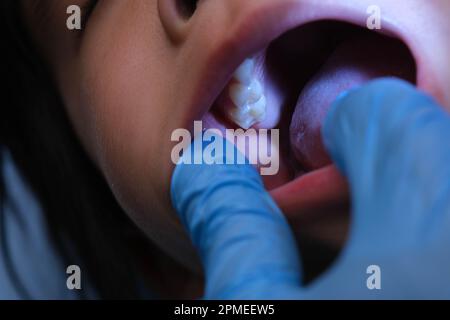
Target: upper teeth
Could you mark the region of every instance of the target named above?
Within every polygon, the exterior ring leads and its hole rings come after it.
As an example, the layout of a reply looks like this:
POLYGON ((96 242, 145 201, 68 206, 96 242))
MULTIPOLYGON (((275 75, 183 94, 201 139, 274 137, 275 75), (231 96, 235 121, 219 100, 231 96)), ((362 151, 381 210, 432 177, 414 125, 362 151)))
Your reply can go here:
POLYGON ((263 87, 260 81, 254 77, 255 64, 253 59, 246 59, 234 73, 234 78, 236 82, 229 87, 229 94, 234 106, 229 110, 229 114, 232 120, 242 128, 247 129, 255 124, 264 120, 266 113, 266 99, 264 95, 263 87))
POLYGON ((255 66, 254 60, 252 59, 246 59, 238 68, 235 72, 234 75, 235 79, 242 83, 243 84, 250 84, 253 74, 255 66))

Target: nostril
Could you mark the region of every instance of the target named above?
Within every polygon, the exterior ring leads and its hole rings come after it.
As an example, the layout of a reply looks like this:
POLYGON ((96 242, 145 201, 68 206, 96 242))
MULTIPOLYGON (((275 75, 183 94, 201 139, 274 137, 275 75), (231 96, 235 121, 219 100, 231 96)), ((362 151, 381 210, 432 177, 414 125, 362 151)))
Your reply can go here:
POLYGON ((180 15, 183 19, 188 19, 192 17, 196 11, 199 0, 175 0, 176 6, 178 11, 180 15))
POLYGON ((161 22, 169 37, 173 41, 178 43, 183 41, 187 36, 190 23, 187 23, 197 10, 198 5, 201 0, 158 0, 158 9, 161 22))

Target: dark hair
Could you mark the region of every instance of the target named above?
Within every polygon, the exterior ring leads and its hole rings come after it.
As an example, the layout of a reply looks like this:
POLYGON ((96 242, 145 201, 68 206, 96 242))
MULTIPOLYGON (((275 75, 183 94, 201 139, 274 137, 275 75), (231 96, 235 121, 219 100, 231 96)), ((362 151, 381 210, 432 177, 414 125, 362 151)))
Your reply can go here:
MULTIPOLYGON (((140 247, 151 248, 151 244, 129 219, 119 206, 104 179, 88 158, 75 135, 47 67, 34 48, 24 26, 21 22, 20 1, 14 0, 1 0, 0 5, 0 26, 6 63, 2 63, 3 88, 2 101, 0 112, 0 145, 9 150, 15 163, 39 200, 58 252, 67 264, 74 264, 74 255, 69 256, 68 252, 74 253, 80 259, 75 261, 83 270, 83 279, 87 277, 97 290, 101 298, 138 298, 135 256, 130 250, 130 243, 139 243, 140 247)), ((15 267, 9 262, 8 271, 24 298, 28 298, 25 287, 20 282, 20 275, 15 274, 15 267)), ((8 247, 1 240, 1 259, 9 259, 8 247)), ((0 175, 0 205, 4 200, 4 186, 0 175)), ((0 211, 0 223, 3 216, 0 211)), ((0 234, 4 235, 4 230, 0 230, 0 234)))

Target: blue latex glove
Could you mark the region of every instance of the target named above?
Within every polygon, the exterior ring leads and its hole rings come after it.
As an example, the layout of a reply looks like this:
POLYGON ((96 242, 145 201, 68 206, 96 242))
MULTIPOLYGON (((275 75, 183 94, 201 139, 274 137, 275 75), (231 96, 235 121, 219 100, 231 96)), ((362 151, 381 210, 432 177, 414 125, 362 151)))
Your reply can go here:
MULTIPOLYGON (((300 284, 300 266, 295 242, 289 226, 281 212, 263 186, 261 178, 257 171, 250 164, 236 165, 199 165, 179 164, 174 171, 171 190, 172 202, 200 254, 206 275, 205 299, 252 298, 257 299, 280 297, 280 293, 286 294, 295 284, 294 289, 300 284)), ((226 164, 225 151, 220 156, 226 164)), ((192 144, 190 154, 195 149, 192 144)), ((236 147, 230 146, 237 153, 236 147)))
POLYGON ((211 166, 179 165, 175 170, 172 183, 172 195, 173 203, 201 254, 206 274, 206 298, 296 298, 300 299, 333 298, 450 298, 450 173, 450 118, 434 101, 403 81, 384 79, 375 81, 340 98, 332 107, 326 119, 323 132, 325 144, 335 162, 348 179, 351 188, 353 217, 350 238, 341 256, 330 270, 308 287, 301 287, 301 270, 292 234, 283 216, 264 190, 256 172, 250 166, 211 166), (366 269, 372 265, 380 266, 381 275, 381 290, 368 290, 366 269))

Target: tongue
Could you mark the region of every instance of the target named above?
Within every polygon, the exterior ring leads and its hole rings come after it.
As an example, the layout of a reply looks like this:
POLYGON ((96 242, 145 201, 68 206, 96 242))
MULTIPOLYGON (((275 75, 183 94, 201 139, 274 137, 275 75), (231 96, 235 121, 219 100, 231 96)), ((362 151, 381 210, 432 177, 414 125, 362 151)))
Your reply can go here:
POLYGON ((393 76, 414 82, 415 70, 415 64, 407 48, 399 40, 389 39, 376 34, 372 35, 366 35, 360 37, 352 38, 340 44, 318 72, 304 88, 299 98, 294 112, 290 129, 290 136, 292 149, 296 158, 305 171, 310 171, 329 165, 331 161, 322 144, 321 131, 322 123, 329 107, 335 98, 342 92, 364 83, 374 78, 385 76, 393 76))

